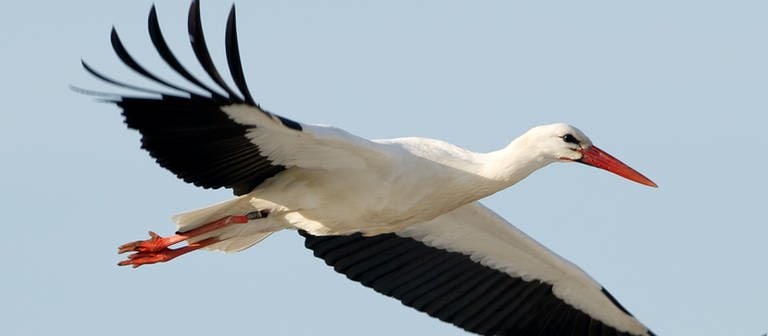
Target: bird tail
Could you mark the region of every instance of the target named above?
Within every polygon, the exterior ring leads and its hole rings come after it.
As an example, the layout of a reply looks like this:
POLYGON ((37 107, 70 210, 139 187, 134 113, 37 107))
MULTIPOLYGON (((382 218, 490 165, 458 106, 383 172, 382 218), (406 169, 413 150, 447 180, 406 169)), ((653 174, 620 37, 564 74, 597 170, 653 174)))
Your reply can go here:
MULTIPOLYGON (((229 253, 236 252, 249 248, 267 237, 274 232, 283 228, 277 220, 268 216, 264 218, 252 220, 242 224, 233 224, 207 234, 201 235, 189 240, 191 244, 214 236, 221 241, 206 247, 204 249, 221 251, 229 253)), ((243 215, 255 210, 250 201, 250 197, 242 196, 237 198, 202 208, 175 215, 172 219, 176 224, 178 233, 183 233, 227 216, 236 215, 243 215)))

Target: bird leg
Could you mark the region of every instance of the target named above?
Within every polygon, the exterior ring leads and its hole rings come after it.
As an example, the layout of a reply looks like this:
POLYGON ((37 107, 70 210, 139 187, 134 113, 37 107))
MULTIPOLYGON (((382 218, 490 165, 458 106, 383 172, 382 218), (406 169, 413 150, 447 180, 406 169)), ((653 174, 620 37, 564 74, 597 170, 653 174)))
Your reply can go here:
MULTIPOLYGON (((142 265, 169 261, 179 256, 218 242, 221 241, 214 237, 211 237, 195 243, 191 243, 183 247, 172 249, 167 247, 156 251, 138 251, 129 255, 127 259, 118 263, 119 266, 125 266, 130 265, 134 268, 138 267, 142 265)), ((151 231, 150 232, 152 238, 146 241, 151 242, 158 239, 164 239, 151 231)))
POLYGON ((199 236, 203 234, 212 232, 234 224, 244 224, 253 219, 258 219, 266 217, 268 212, 264 210, 251 212, 245 215, 233 215, 224 217, 191 230, 183 232, 178 232, 173 236, 163 237, 149 230, 150 238, 146 240, 136 241, 121 245, 118 249, 119 254, 130 252, 134 252, 127 257, 129 258, 118 263, 119 266, 124 266, 131 265, 135 268, 143 265, 169 261, 179 256, 221 241, 216 237, 212 237, 195 242, 179 248, 172 249, 170 246, 199 236))

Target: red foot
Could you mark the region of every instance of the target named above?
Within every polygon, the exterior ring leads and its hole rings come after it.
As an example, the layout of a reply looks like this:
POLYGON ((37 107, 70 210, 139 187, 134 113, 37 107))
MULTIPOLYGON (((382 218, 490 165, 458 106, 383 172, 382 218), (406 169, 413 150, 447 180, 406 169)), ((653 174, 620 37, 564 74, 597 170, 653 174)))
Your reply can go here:
POLYGON ((136 252, 143 252, 145 253, 162 251, 166 249, 170 246, 189 238, 177 234, 169 237, 162 237, 151 231, 149 231, 150 239, 141 241, 135 241, 121 245, 118 249, 118 254, 135 251, 136 252))
POLYGON ((128 256, 127 260, 122 261, 117 265, 124 266, 131 265, 135 268, 142 265, 168 261, 182 255, 215 243, 221 241, 214 237, 208 238, 203 240, 180 248, 174 249, 169 248, 170 246, 197 236, 214 231, 233 224, 239 224, 248 223, 249 217, 241 214, 240 216, 228 216, 186 232, 181 232, 169 237, 162 237, 149 230, 150 239, 132 242, 121 245, 118 249, 119 254, 130 252, 136 252, 128 256))
MULTIPOLYGON (((119 266, 126 266, 130 265, 134 268, 147 264, 151 264, 169 261, 179 256, 218 242, 218 239, 212 237, 180 248, 174 249, 167 248, 157 251, 141 251, 128 255, 128 259, 118 263, 119 266)), ((152 237, 154 239, 156 235, 152 237)))

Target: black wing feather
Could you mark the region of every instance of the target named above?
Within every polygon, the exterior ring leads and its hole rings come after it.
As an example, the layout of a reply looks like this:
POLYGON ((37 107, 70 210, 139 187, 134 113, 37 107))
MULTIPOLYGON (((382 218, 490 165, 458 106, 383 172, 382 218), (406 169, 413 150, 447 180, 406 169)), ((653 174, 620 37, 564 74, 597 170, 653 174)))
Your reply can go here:
POLYGON ((246 103, 256 105, 256 103, 251 95, 245 78, 239 50, 236 27, 236 12, 233 4, 229 14, 226 27, 225 42, 225 47, 230 73, 239 91, 243 93, 246 103))
POLYGON ((383 294, 396 298, 404 304, 468 331, 484 335, 631 335, 608 326, 564 302, 553 293, 551 285, 540 281, 527 281, 474 262, 469 256, 428 246, 414 239, 401 237, 391 233, 367 237, 357 234, 345 236, 314 236, 302 231, 298 231, 305 239, 305 246, 337 271, 383 294), (355 263, 366 263, 364 267, 356 267, 355 263))
MULTIPOLYGON (((119 81, 109 77, 99 72, 89 65, 83 60, 81 60, 81 64, 86 72, 99 79, 115 86, 131 90, 150 94, 155 95, 164 95, 164 93, 159 91, 136 86, 119 81)), ((108 96, 115 96, 119 97, 119 94, 111 94, 105 93, 86 90, 83 90, 84 93, 88 94, 108 96)))
POLYGON ((116 104, 123 108, 123 114, 128 127, 139 130, 142 135, 142 147, 148 151, 161 166, 171 171, 185 181, 206 188, 216 188, 223 187, 232 188, 238 195, 250 192, 260 183, 283 170, 282 166, 272 165, 245 136, 248 127, 235 123, 220 111, 220 104, 211 99, 205 98, 167 96, 162 99, 124 97, 116 104))
POLYGON ((223 101, 227 99, 224 96, 220 94, 213 89, 203 83, 191 74, 178 60, 168 46, 162 34, 154 4, 151 8, 148 19, 148 29, 151 40, 155 48, 163 60, 176 72, 190 82, 209 93, 210 95, 218 100, 223 101))
POLYGON ((110 38, 113 49, 122 62, 130 68, 143 76, 167 87, 184 92, 188 91, 169 82, 162 79, 151 73, 139 64, 128 52, 123 45, 115 28, 113 27, 111 31, 110 38))
POLYGON ((181 93, 172 94, 125 83, 102 74, 83 62, 84 69, 95 77, 115 86, 154 96, 150 97, 98 94, 116 98, 109 100, 122 108, 127 126, 140 132, 142 145, 158 163, 185 181, 204 188, 231 188, 236 195, 246 194, 266 180, 285 170, 284 166, 274 164, 262 154, 259 147, 249 141, 245 134, 257 130, 259 125, 242 125, 232 120, 222 110, 223 106, 246 103, 254 107, 254 113, 264 113, 290 129, 302 131, 300 123, 270 113, 259 108, 248 91, 239 54, 235 24, 235 10, 234 5, 229 14, 225 39, 230 73, 240 93, 234 91, 229 87, 215 67, 206 46, 202 30, 198 0, 190 5, 188 26, 190 42, 197 59, 202 67, 215 83, 215 87, 208 86, 195 77, 182 65, 171 51, 162 34, 154 5, 150 10, 148 20, 149 35, 156 50, 168 66, 191 83, 206 92, 208 96, 193 92, 159 77, 147 70, 129 54, 113 27, 111 34, 112 46, 118 57, 125 65, 146 78, 181 93), (218 90, 226 92, 226 96, 221 94, 218 90))
POLYGON ((212 80, 220 87, 228 93, 229 99, 236 103, 242 103, 243 99, 228 86, 219 73, 214 64, 207 47, 203 32, 199 5, 199 1, 193 1, 190 6, 188 17, 188 30, 190 38, 190 42, 195 55, 203 68, 212 80))

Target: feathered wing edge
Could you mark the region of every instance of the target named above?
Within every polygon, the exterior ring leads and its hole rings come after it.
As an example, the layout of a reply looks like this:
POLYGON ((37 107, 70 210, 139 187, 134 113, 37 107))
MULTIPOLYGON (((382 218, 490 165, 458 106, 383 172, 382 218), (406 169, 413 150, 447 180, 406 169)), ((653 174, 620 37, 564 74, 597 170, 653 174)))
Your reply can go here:
MULTIPOLYGON (((207 85, 193 75, 185 68, 170 49, 161 31, 157 15, 156 7, 152 5, 148 18, 148 30, 152 42, 162 59, 176 72, 196 87, 209 94, 209 98, 223 104, 239 104, 246 103, 253 106, 258 107, 248 90, 239 53, 239 46, 237 40, 235 5, 232 6, 228 17, 225 37, 227 58, 230 73, 239 92, 232 90, 222 77, 215 66, 208 51, 201 23, 199 1, 193 0, 190 6, 188 17, 188 28, 190 43, 198 62, 208 75, 226 95, 207 85)), ((112 46, 119 59, 128 67, 149 80, 171 89, 185 93, 192 97, 203 97, 194 92, 169 82, 152 73, 139 64, 128 52, 121 41, 115 28, 113 26, 110 37, 112 46)), ((83 61, 83 66, 85 70, 94 76, 113 85, 135 91, 157 95, 166 96, 170 94, 125 83, 111 78, 97 71, 83 61)))
POLYGON ((435 219, 398 232, 367 237, 360 234, 344 236, 315 236, 303 231, 298 231, 305 239, 305 246, 334 269, 348 278, 385 295, 398 299, 404 304, 466 330, 483 335, 573 335, 607 336, 654 335, 643 326, 603 288, 582 271, 515 229, 508 229, 509 224, 483 206, 476 202, 435 219), (477 244, 486 245, 485 249, 470 248, 475 254, 465 249, 477 244), (573 287, 580 293, 557 290, 565 287, 573 287), (527 268, 526 264, 542 266, 538 271, 527 268), (499 222, 482 224, 473 221, 495 221, 499 222), (500 248, 504 253, 487 253, 500 248), (599 300, 597 309, 590 302, 599 300))
POLYGON ((160 97, 148 98, 75 89, 82 93, 96 95, 121 107, 128 127, 138 130, 142 135, 142 147, 150 152, 160 165, 168 169, 187 182, 206 188, 231 187, 237 195, 248 193, 265 180, 286 168, 272 163, 245 135, 259 125, 242 125, 230 119, 221 107, 241 104, 248 106, 256 113, 262 113, 291 130, 302 131, 302 125, 294 121, 268 112, 260 108, 249 92, 242 66, 237 39, 235 6, 231 8, 226 25, 225 40, 229 71, 237 90, 233 90, 226 82, 214 65, 206 45, 201 23, 199 2, 195 0, 191 3, 188 16, 188 28, 190 43, 198 62, 216 85, 212 87, 194 76, 182 65, 170 49, 161 31, 155 6, 151 8, 148 18, 148 30, 153 45, 166 64, 195 87, 205 92, 207 96, 184 88, 159 77, 145 68, 130 55, 113 27, 110 37, 112 46, 119 59, 129 68, 149 80, 179 93, 170 93, 129 84, 104 75, 83 61, 82 65, 88 73, 112 85, 140 93, 160 97))

